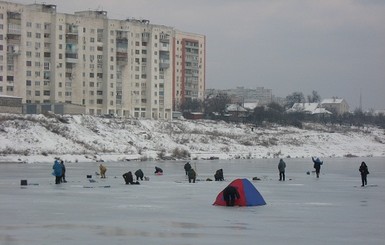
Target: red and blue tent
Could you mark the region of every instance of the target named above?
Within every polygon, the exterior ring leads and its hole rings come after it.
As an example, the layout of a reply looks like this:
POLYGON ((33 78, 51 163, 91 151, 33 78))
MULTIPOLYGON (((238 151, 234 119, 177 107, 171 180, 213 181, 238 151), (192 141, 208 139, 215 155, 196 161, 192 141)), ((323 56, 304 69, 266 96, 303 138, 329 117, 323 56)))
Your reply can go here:
MULTIPOLYGON (((253 206, 266 205, 266 203, 264 199, 255 187, 249 180, 245 179, 237 179, 233 181, 228 185, 230 185, 236 187, 240 196, 240 198, 235 201, 235 206, 253 206)), ((213 205, 226 206, 226 202, 223 197, 223 189, 218 195, 213 205)))

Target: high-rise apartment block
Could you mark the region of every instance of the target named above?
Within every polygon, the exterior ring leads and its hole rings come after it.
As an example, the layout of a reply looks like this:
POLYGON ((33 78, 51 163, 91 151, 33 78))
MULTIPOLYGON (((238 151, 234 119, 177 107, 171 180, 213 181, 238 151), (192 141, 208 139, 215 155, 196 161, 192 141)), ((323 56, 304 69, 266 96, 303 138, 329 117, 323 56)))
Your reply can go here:
POLYGON ((57 13, 55 5, 43 4, 24 5, 0 1, 0 94, 21 97, 25 104, 65 103, 84 106, 87 114, 95 115, 110 114, 126 117, 162 119, 172 119, 172 110, 178 110, 181 103, 187 99, 203 99, 205 88, 205 35, 182 32, 167 26, 150 24, 149 20, 128 19, 122 20, 108 19, 106 11, 80 11, 73 14, 57 13))

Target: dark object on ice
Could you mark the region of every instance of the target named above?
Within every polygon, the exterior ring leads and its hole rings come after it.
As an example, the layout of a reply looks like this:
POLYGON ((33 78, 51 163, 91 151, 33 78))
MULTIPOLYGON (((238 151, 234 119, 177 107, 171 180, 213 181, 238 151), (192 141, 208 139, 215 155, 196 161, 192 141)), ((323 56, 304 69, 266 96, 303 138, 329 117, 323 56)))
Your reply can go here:
POLYGON ((211 178, 207 178, 206 181, 212 181, 212 179, 211 178))
POLYGON ((91 183, 95 183, 96 181, 93 179, 89 179, 90 184, 91 183))
POLYGON ((218 160, 220 158, 218 157, 211 156, 209 159, 210 160, 218 160))
POLYGON ((215 174, 214 177, 216 182, 217 181, 223 181, 224 179, 223 173, 223 169, 218 169, 215 174))
POLYGON ((261 179, 257 177, 253 177, 252 180, 259 180, 257 181, 261 180, 261 179))
POLYGON ((309 175, 310 175, 310 171, 307 171, 306 174, 309 175))
POLYGON ((92 175, 87 175, 86 177, 90 179, 91 177, 92 179, 92 175))
POLYGON ((24 186, 28 185, 27 182, 27 180, 21 180, 21 185, 24 186))

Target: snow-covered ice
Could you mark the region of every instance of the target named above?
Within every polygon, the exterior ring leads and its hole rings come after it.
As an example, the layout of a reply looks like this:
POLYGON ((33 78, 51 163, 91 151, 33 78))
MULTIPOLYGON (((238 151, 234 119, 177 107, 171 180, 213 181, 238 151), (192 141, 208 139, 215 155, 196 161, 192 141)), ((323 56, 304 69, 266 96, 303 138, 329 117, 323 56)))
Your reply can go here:
POLYGON ((185 161, 154 161, 104 162, 108 169, 106 179, 101 179, 94 174, 98 169, 99 163, 93 162, 66 163, 68 182, 55 186, 51 163, 10 164, 0 163, 0 244, 8 245, 77 244, 216 244, 383 244, 385 237, 385 191, 385 158, 372 158, 326 158, 321 170, 321 175, 318 180, 313 174, 307 175, 306 172, 313 170, 311 159, 285 159, 287 165, 285 182, 278 182, 278 159, 191 161, 192 165, 197 171, 199 180, 195 184, 187 182, 183 167, 185 161), (261 181, 252 181, 267 202, 266 206, 252 207, 220 207, 212 205, 218 193, 234 179, 260 177, 261 181), (125 185, 121 175, 127 171, 134 171, 140 167, 150 181, 141 181, 141 185, 125 185), (364 160, 369 166, 368 187, 360 188, 359 163, 364 160), (225 182, 205 181, 208 177, 213 178, 214 171, 220 168, 224 168, 225 182), (154 176, 154 166, 160 166, 165 172, 163 176, 154 176), (27 179, 29 186, 20 186, 21 179, 27 179), (92 175, 95 183, 90 182, 86 175, 92 175))

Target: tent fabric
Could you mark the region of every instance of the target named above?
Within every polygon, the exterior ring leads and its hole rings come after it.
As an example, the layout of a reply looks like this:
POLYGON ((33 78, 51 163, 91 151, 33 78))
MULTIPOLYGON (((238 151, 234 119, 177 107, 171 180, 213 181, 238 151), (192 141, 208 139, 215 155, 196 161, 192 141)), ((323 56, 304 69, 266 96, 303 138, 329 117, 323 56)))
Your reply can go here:
MULTIPOLYGON (((235 201, 235 206, 253 206, 266 205, 266 203, 264 199, 255 187, 249 180, 245 179, 237 179, 233 181, 228 185, 230 185, 236 187, 240 195, 240 198, 235 201)), ((226 206, 226 203, 223 197, 223 189, 218 195, 213 205, 224 206, 226 206)))

